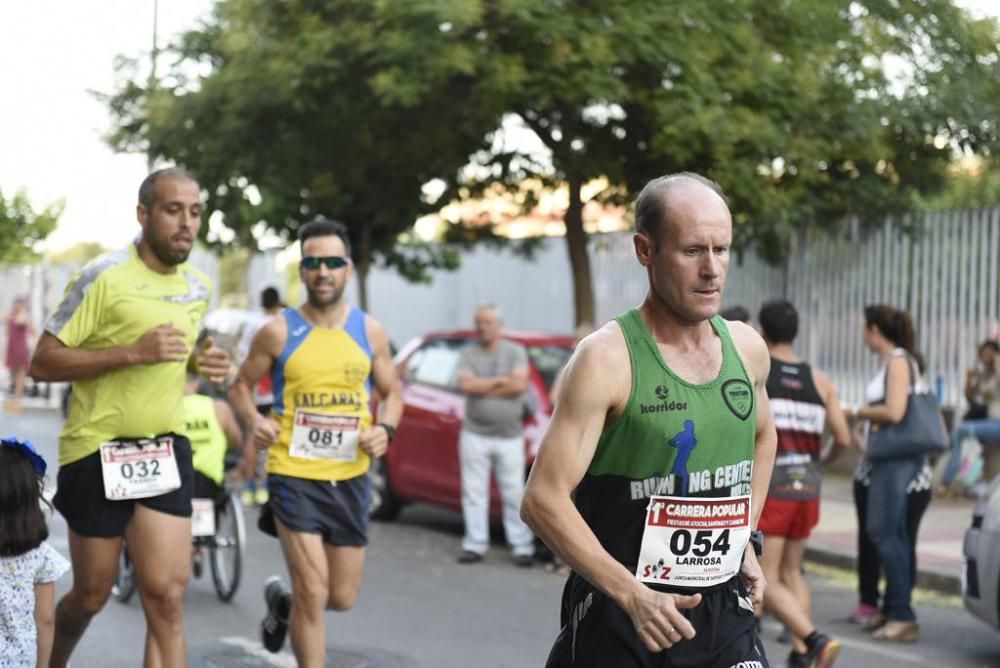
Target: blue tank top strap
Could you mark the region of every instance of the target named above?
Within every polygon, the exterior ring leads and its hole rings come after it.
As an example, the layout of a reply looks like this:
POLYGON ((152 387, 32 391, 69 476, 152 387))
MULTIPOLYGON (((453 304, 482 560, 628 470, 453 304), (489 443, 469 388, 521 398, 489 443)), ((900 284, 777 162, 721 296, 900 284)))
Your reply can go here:
POLYGON ((279 415, 284 415, 284 388, 285 384, 284 369, 287 360, 304 341, 312 330, 312 325, 294 308, 288 307, 283 310, 282 315, 286 321, 287 337, 285 345, 280 355, 272 368, 272 384, 274 399, 273 410, 279 415))
POLYGON ((372 355, 372 349, 368 339, 365 324, 365 313, 360 309, 352 306, 345 325, 345 330, 365 352, 370 358, 372 355))

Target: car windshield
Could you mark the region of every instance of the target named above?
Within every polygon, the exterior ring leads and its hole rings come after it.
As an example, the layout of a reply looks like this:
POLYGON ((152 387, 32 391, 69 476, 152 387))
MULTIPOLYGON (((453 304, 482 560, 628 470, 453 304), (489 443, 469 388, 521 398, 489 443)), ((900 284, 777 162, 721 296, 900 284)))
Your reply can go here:
POLYGON ((554 345, 529 345, 527 351, 545 384, 546 390, 550 389, 556 377, 572 353, 570 348, 554 345))

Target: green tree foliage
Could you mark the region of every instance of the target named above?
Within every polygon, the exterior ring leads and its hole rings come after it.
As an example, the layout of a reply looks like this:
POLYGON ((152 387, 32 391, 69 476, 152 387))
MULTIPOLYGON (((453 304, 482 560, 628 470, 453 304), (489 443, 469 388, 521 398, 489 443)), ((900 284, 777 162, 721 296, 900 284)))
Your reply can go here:
POLYGON ((997 156, 1000 83, 997 24, 991 20, 974 20, 948 0, 622 0, 598 3, 557 0, 432 0, 415 3, 372 0, 222 0, 213 18, 183 39, 176 51, 180 64, 152 95, 135 75, 109 101, 121 124, 115 146, 152 152, 189 166, 208 184, 212 202, 241 240, 257 221, 288 233, 316 210, 344 219, 352 227, 363 271, 371 249, 398 265, 423 250, 395 248, 396 238, 421 212, 454 196, 475 196, 498 184, 514 190, 529 176, 552 186, 567 183, 571 197, 565 219, 578 322, 595 318, 580 188, 593 178, 605 176, 609 185, 597 198, 608 202, 628 202, 649 178, 687 169, 718 180, 730 197, 738 243, 756 242, 759 252, 780 260, 795 229, 809 224, 835 229, 850 214, 868 223, 908 210, 945 185, 948 166, 956 153, 997 156), (519 119, 537 134, 547 151, 537 156, 490 133, 504 119, 519 119), (420 188, 433 177, 446 184, 444 198, 429 203, 420 188), (474 167, 457 172, 470 153, 474 167), (259 201, 247 196, 249 185, 259 191, 259 201))
POLYGON ((119 124, 110 141, 119 150, 139 150, 182 164, 195 173, 208 192, 208 209, 222 212, 221 222, 236 233, 236 242, 254 250, 260 224, 291 238, 301 224, 319 213, 345 222, 350 228, 356 262, 362 280, 375 253, 413 278, 422 278, 428 266, 455 265, 456 252, 422 245, 397 246, 397 237, 421 215, 435 209, 421 190, 431 179, 440 178, 446 190, 472 150, 495 124, 495 113, 470 101, 476 61, 468 46, 456 40, 436 39, 441 24, 475 18, 475 3, 395 3, 330 0, 323 2, 287 2, 275 0, 222 0, 204 26, 186 34, 174 50, 178 66, 150 92, 138 72, 123 63, 126 80, 107 101, 119 124), (412 78, 397 74, 397 63, 404 61, 420 75, 412 78))
POLYGON ((35 245, 45 239, 54 230, 63 207, 62 203, 57 203, 37 212, 33 209, 25 191, 21 190, 7 199, 0 190, 0 263, 19 263, 38 260, 39 255, 34 249, 35 245))
POLYGON ((958 171, 949 177, 946 187, 925 200, 924 208, 931 210, 944 210, 966 208, 989 208, 1000 207, 1000 169, 994 168, 989 170, 975 171, 958 171))
POLYGON ((997 24, 992 20, 975 21, 948 0, 722 0, 718 2, 625 0, 610 3, 510 0, 484 4, 479 24, 467 28, 469 42, 481 42, 488 70, 505 73, 495 78, 507 108, 531 127, 551 152, 551 167, 517 154, 496 153, 485 160, 486 183, 500 181, 511 186, 539 170, 553 181, 568 183, 572 199, 566 216, 567 238, 575 285, 577 321, 593 320, 593 300, 581 216, 580 187, 594 177, 606 176, 610 186, 597 198, 617 202, 633 197, 651 177, 684 170, 699 172, 719 181, 731 200, 737 243, 756 242, 758 250, 775 261, 782 257, 794 230, 805 225, 833 227, 850 214, 869 224, 915 207, 919 194, 936 192, 944 185, 947 168, 957 152, 997 156, 1000 82, 997 24))

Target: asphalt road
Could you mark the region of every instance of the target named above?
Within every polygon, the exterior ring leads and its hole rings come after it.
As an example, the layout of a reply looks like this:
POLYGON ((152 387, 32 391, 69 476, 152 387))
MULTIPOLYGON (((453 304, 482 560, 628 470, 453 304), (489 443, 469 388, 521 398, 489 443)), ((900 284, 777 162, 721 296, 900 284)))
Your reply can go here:
MULTIPOLYGON (((460 546, 461 520, 456 514, 423 506, 409 507, 397 523, 374 524, 365 581, 357 607, 347 613, 328 613, 329 666, 350 668, 455 667, 541 667, 557 630, 559 601, 563 580, 538 568, 524 570, 513 566, 498 534, 487 561, 467 567, 454 562, 460 546)), ((814 589, 814 617, 820 627, 842 638, 845 648, 837 665, 854 668, 928 666, 954 668, 1000 668, 1000 634, 971 617, 957 600, 921 594, 917 604, 921 625, 921 642, 915 645, 895 646, 875 643, 857 628, 841 621, 856 602, 850 574, 810 568, 810 581, 814 589)), ((186 596, 185 620, 191 666, 236 667, 295 666, 289 651, 273 656, 262 649, 256 636, 263 611, 261 584, 269 574, 284 574, 277 542, 255 529, 256 510, 249 510, 245 577, 232 603, 218 602, 209 577, 192 581, 186 596)), ((90 627, 74 655, 73 668, 140 666, 144 628, 140 605, 135 598, 126 606, 112 599, 90 627)), ((62 420, 52 411, 27 411, 19 415, 0 415, 0 433, 32 438, 52 464, 51 478, 54 482, 56 437, 62 420)), ((764 638, 772 666, 781 666, 789 648, 776 642, 779 626, 771 620, 764 619, 764 638)), ((57 515, 52 522, 52 545, 66 554, 66 526, 57 515)), ((63 592, 70 583, 69 574, 58 585, 63 592)))

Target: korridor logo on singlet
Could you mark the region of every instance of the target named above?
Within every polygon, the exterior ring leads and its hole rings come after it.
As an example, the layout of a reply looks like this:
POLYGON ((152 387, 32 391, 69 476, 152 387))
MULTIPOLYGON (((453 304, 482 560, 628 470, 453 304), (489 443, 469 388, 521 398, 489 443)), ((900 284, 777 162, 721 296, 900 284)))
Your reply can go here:
POLYGON ((751 414, 753 407, 753 388, 745 381, 741 379, 733 379, 724 383, 721 388, 723 399, 733 414, 741 420, 745 421, 751 414))

